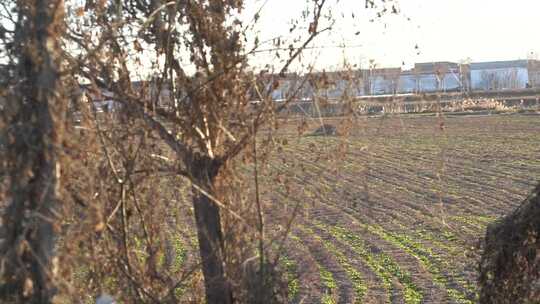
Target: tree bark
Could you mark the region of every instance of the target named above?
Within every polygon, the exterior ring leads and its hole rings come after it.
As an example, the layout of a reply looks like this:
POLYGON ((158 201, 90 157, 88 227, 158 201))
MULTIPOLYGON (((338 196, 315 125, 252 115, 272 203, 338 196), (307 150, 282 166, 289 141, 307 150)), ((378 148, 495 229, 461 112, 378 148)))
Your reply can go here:
POLYGON ((61 39, 63 32, 63 24, 64 9, 62 0, 42 0, 24 1, 20 0, 17 4, 19 22, 15 42, 19 54, 17 75, 18 79, 16 94, 10 101, 15 113, 10 120, 7 135, 8 148, 9 184, 8 195, 9 205, 4 216, 4 225, 6 238, 2 251, 4 258, 0 284, 0 298, 5 302, 30 303, 50 303, 56 291, 54 280, 56 270, 53 259, 58 217, 60 165, 59 157, 67 102, 65 100, 60 79, 61 55, 61 39))
POLYGON ((206 194, 212 195, 215 199, 215 183, 221 164, 217 161, 206 156, 201 156, 196 154, 191 161, 190 172, 192 175, 194 186, 192 187, 194 212, 196 221, 199 246, 206 292, 206 299, 208 304, 226 303, 227 304, 232 303, 232 292, 224 270, 224 251, 223 234, 221 226, 220 211, 218 206, 206 194), (205 195, 200 189, 206 193, 205 195))

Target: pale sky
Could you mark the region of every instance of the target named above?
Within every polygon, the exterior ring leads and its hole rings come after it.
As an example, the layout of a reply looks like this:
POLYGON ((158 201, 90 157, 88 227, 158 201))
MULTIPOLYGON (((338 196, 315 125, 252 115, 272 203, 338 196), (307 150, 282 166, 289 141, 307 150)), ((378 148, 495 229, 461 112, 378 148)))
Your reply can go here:
MULTIPOLYGON (((375 16, 376 10, 365 9, 365 0, 329 0, 336 23, 331 33, 318 37, 314 45, 323 48, 311 50, 305 59, 317 62, 317 69, 341 66, 344 58, 350 63, 366 66, 371 58, 380 66, 400 66, 404 63, 404 68, 409 68, 416 62, 441 61, 460 61, 469 57, 474 61, 526 59, 531 52, 540 53, 540 5, 540 0, 396 0, 400 13, 396 15, 388 14, 371 22, 369 20, 375 16), (347 48, 338 48, 343 44, 347 48)), ((261 18, 257 28, 260 32, 261 41, 283 34, 287 35, 291 19, 298 18, 307 0, 267 0, 261 14, 261 18)), ((247 8, 244 14, 251 16, 255 9, 261 6, 266 0, 246 0, 247 8)), ((259 55, 255 63, 268 62, 274 56, 266 57, 259 55)))
MULTIPOLYGON (((380 67, 396 67, 411 68, 415 62, 448 61, 459 62, 469 58, 473 61, 487 61, 525 59, 533 52, 540 55, 540 0, 395 0, 389 4, 396 3, 400 14, 386 14, 380 18, 375 17, 378 9, 365 9, 365 0, 327 0, 335 22, 333 30, 318 37, 311 45, 316 48, 307 51, 303 57, 303 63, 315 63, 316 69, 340 69, 345 58, 349 64, 367 68, 371 59, 380 67)), ((291 20, 301 20, 302 11, 311 0, 245 0, 246 9, 241 14, 245 22, 250 21, 257 10, 263 6, 258 23, 252 31, 248 45, 254 41, 253 33, 258 32, 260 42, 281 36, 286 45, 298 35, 307 36, 306 21, 299 23, 305 28, 289 34, 291 20)), ((277 67, 281 66, 273 53, 261 52, 250 62, 257 68, 261 68, 267 63, 273 63, 277 67)), ((290 70, 303 70, 306 68, 297 64, 290 70)), ((273 45, 267 43, 259 48, 271 48, 273 45)), ((286 52, 281 52, 281 59, 287 58, 286 52)), ((373 0, 380 4, 383 0, 373 0)))

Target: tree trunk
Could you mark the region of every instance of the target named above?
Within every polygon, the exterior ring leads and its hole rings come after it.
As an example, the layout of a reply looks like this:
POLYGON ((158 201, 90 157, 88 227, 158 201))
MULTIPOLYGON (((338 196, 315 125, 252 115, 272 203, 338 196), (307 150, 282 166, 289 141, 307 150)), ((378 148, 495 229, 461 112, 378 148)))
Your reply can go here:
POLYGON ((6 238, 2 251, 5 258, 0 289, 0 298, 2 302, 33 303, 50 303, 55 292, 54 277, 56 272, 53 259, 54 254, 55 234, 59 212, 58 208, 60 167, 59 158, 66 108, 67 104, 63 95, 62 85, 60 80, 61 50, 60 40, 63 32, 63 0, 35 1, 18 1, 17 6, 19 20, 15 42, 18 58, 18 75, 17 94, 9 101, 15 113, 11 118, 7 132, 9 177, 8 199, 10 203, 4 216, 4 223, 6 238))
POLYGON ((206 299, 208 304, 225 303, 227 304, 232 303, 232 292, 224 270, 224 249, 219 207, 205 194, 200 189, 215 198, 215 180, 221 165, 220 163, 206 156, 202 156, 196 155, 191 161, 190 170, 192 175, 194 186, 192 187, 194 212, 196 221, 199 246, 206 291, 206 299))

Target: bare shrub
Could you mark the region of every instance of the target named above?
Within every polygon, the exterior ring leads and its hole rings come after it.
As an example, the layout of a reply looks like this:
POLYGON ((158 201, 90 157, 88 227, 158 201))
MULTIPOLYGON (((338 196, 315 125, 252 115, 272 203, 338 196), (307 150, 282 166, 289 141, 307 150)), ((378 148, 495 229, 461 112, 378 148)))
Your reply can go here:
POLYGON ((487 229, 484 248, 479 268, 480 272, 479 282, 480 286, 480 303, 538 303, 540 299, 540 261, 539 257, 540 247, 540 185, 538 185, 530 196, 511 214, 499 221, 490 225, 487 229))

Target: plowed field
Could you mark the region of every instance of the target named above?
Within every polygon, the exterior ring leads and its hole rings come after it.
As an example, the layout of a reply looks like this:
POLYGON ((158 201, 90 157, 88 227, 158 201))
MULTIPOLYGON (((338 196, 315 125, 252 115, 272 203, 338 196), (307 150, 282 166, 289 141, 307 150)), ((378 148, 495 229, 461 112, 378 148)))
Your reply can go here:
MULTIPOLYGON (((286 143, 269 163, 262 177, 268 235, 278 235, 287 229, 289 218, 295 216, 281 259, 289 278, 289 296, 292 303, 474 303, 476 298, 476 272, 482 238, 487 225, 517 207, 540 178, 540 115, 511 115, 427 117, 417 116, 361 118, 349 125, 351 132, 348 136, 298 136, 294 121, 288 131, 278 137, 286 143)), ((310 129, 316 128, 319 121, 309 121, 310 129)), ((339 119, 324 122, 339 125, 339 119)))

